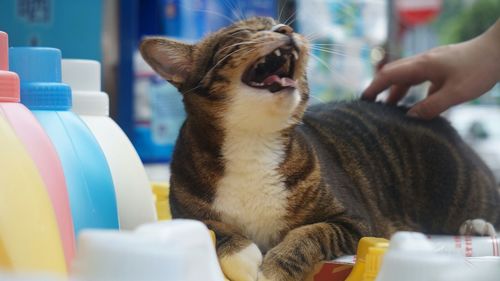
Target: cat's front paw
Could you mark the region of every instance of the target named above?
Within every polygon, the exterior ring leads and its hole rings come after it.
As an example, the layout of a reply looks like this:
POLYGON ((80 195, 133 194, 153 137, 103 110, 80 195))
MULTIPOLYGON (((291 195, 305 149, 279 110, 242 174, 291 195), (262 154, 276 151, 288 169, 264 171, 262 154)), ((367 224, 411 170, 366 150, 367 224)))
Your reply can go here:
POLYGON ((494 236, 496 235, 494 226, 490 223, 482 219, 474 219, 472 220, 468 220, 464 222, 461 226, 459 230, 460 235, 484 236, 494 236))
POLYGON ((227 277, 232 281, 256 281, 258 276, 259 268, 262 262, 263 257, 261 252, 256 244, 252 243, 240 251, 230 255, 221 258, 220 262, 222 270, 227 277))

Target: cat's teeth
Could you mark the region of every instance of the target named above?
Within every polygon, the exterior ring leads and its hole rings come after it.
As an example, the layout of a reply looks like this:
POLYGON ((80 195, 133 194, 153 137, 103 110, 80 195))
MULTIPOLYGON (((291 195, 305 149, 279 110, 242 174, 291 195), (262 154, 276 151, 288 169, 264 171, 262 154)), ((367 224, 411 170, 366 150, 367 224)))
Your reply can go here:
POLYGON ((266 62, 266 57, 263 57, 258 61, 257 62, 255 65, 262 64, 266 62))
POLYGON ((253 82, 252 80, 251 85, 254 86, 262 86, 265 84, 263 83, 253 82))
POLYGON ((281 53, 279 49, 276 49, 274 52, 275 55, 277 56, 281 56, 281 53))
POLYGON ((293 50, 292 53, 294 57, 295 60, 298 60, 298 54, 296 50, 293 50))

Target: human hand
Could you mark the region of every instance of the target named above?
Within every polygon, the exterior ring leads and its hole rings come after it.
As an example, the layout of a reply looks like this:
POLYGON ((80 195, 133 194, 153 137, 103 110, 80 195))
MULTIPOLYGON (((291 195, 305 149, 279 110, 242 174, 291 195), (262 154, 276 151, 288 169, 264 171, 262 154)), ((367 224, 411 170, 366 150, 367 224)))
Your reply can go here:
POLYGON ((482 35, 464 43, 439 47, 419 55, 399 60, 385 65, 377 74, 372 82, 364 92, 362 98, 366 100, 375 100, 379 93, 390 87, 387 103, 395 104, 405 95, 411 86, 427 81, 431 82, 427 97, 415 105, 408 111, 408 115, 424 119, 432 119, 453 105, 461 103, 478 97, 492 88, 500 79, 500 19, 495 25, 482 35))

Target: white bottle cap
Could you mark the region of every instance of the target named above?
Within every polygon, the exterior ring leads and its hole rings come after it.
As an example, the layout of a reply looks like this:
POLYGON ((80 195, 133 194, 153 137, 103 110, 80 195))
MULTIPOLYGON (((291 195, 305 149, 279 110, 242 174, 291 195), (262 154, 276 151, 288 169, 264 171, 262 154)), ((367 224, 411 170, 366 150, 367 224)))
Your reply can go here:
POLYGON ((109 281, 131 281, 144 280, 153 281, 172 280, 195 281, 203 280, 210 281, 223 281, 223 275, 217 260, 215 249, 210 237, 209 232, 205 225, 197 221, 189 220, 176 220, 160 222, 142 226, 135 232, 126 231, 96 230, 83 231, 79 238, 78 251, 73 266, 74 280, 109 281))
POLYGON ((109 98, 107 94, 101 91, 101 68, 99 62, 91 60, 69 59, 62 59, 62 79, 64 83, 69 84, 72 89, 72 111, 79 115, 88 115, 109 116, 109 98))

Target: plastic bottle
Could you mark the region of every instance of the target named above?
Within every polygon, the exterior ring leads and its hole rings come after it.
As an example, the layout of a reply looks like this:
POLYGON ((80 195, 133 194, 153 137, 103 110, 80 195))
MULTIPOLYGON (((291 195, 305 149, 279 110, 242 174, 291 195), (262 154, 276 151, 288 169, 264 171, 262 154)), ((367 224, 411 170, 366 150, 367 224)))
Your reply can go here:
POLYGON ((116 195, 119 219, 121 228, 131 230, 144 223, 156 221, 155 207, 149 181, 143 165, 136 151, 130 141, 121 129, 109 116, 109 99, 107 93, 101 92, 100 65, 98 61, 85 60, 63 59, 62 64, 62 76, 63 82, 68 84, 72 89, 73 106, 72 111, 78 114, 92 132, 102 149, 106 158, 111 171, 116 195))
POLYGON ((77 255, 73 267, 74 276, 76 280, 109 281, 132 281, 143 280, 154 281, 171 280, 194 281, 225 281, 218 262, 216 252, 210 237, 209 232, 205 225, 200 222, 191 220, 174 220, 141 226, 135 231, 113 231, 93 230, 83 232, 79 239, 77 255))
MULTIPOLYGON (((15 271, 35 271, 50 272, 66 274, 66 265, 57 222, 47 190, 34 162, 30 158, 22 143, 6 120, 3 110, 0 110, 0 256, 0 269, 15 271)), ((0 69, 0 103, 14 101, 19 99, 19 77, 14 73, 0 69)), ((0 68, 7 69, 7 45, 5 32, 0 34, 0 68)))
MULTIPOLYGON (((491 281, 495 281, 499 280, 500 272, 500 257, 495 256, 477 257, 464 257, 462 252, 444 250, 450 245, 442 245, 443 241, 434 242, 435 237, 430 239, 422 233, 408 232, 397 232, 391 238, 389 248, 384 256, 381 268, 376 281, 398 281, 402 280, 413 281, 419 281, 423 280, 430 281, 468 281, 472 280, 491 281)), ((449 236, 449 240, 453 241, 453 237, 449 236)), ((440 237, 444 239, 448 238, 440 237)))
MULTIPOLYGON (((0 110, 11 126, 33 160, 40 174, 49 194, 56 217, 64 249, 67 265, 74 255, 75 241, 74 239, 73 226, 64 176, 61 164, 56 151, 46 133, 31 112, 20 102, 19 85, 17 85, 17 91, 4 91, 0 92, 0 110)), ((0 32, 0 48, 1 55, 7 63, 2 62, 0 66, 0 70, 7 70, 8 64, 7 33, 0 32)))
POLYGON ((115 194, 110 171, 103 153, 93 135, 80 118, 70 111, 71 105, 71 90, 68 85, 61 83, 61 54, 58 49, 48 48, 18 47, 20 48, 10 48, 10 62, 11 70, 17 72, 21 79, 21 102, 27 106, 33 113, 53 142, 62 164, 67 186, 75 233, 76 236, 82 228, 108 228, 115 229, 119 227, 117 214, 115 194))

